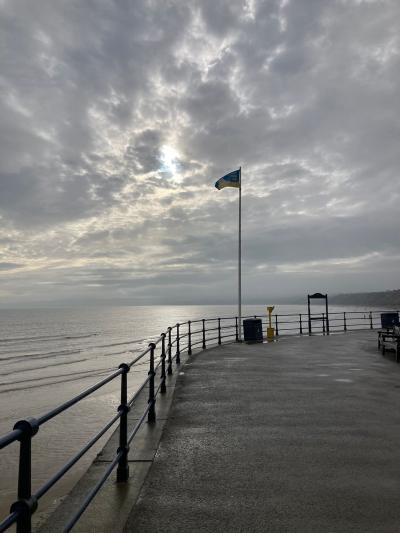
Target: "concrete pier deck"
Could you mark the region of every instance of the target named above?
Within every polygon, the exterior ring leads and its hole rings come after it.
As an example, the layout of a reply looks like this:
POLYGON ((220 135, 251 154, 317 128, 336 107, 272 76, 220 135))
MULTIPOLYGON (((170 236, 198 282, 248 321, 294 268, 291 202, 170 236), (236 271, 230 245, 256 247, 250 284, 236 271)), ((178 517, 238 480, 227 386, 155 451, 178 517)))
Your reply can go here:
POLYGON ((256 345, 234 344, 205 351, 192 356, 182 368, 177 381, 174 398, 155 458, 125 528, 124 532, 159 533, 231 532, 400 532, 400 367, 389 357, 383 358, 377 350, 376 332, 353 332, 329 337, 281 338, 278 343, 256 345))

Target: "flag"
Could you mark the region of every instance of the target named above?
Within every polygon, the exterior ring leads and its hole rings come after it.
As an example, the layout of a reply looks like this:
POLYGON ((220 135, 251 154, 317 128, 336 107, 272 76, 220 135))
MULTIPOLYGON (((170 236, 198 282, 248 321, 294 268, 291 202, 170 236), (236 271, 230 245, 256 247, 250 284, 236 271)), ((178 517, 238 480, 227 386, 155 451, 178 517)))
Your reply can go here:
POLYGON ((219 190, 225 187, 231 187, 240 188, 240 169, 233 171, 226 175, 222 177, 215 183, 215 187, 219 190))

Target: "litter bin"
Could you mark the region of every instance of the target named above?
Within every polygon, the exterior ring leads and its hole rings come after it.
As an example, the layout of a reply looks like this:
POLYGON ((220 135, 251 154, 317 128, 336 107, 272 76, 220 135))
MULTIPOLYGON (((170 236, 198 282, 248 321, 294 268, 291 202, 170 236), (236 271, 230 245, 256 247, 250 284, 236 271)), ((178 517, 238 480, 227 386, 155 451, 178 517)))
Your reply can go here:
POLYGON ((388 313, 381 313, 381 324, 382 328, 387 329, 392 328, 395 326, 399 326, 399 316, 397 312, 392 312, 388 313))
POLYGON ((263 342, 262 320, 260 319, 244 319, 243 322, 244 342, 263 342))

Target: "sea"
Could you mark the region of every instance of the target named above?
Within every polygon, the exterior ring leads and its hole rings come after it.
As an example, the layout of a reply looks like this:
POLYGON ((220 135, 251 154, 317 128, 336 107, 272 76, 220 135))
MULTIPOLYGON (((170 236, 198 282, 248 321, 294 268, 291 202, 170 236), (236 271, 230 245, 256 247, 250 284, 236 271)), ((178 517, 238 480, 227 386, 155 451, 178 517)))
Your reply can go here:
MULTIPOLYGON (((193 306, 141 306, 8 310, 0 310, 0 436, 11 430, 15 422, 30 416, 37 417, 76 395, 118 367, 121 362, 129 362, 170 326, 186 321, 207 318, 236 316, 238 307, 231 305, 193 306)), ((32 442, 33 465, 32 484, 34 492, 88 441, 116 411, 119 404, 119 381, 118 379, 42 426, 32 442)), ((10 503, 16 499, 18 455, 18 442, 0 452, 0 521, 8 512, 10 503)), ((40 503, 40 513, 54 507, 81 476, 108 438, 108 434, 61 480, 54 486, 40 503)), ((144 365, 138 365, 129 372, 129 393, 133 394, 146 377, 148 368, 144 365)), ((294 305, 277 305, 274 312, 280 315, 306 313, 306 306, 294 305)), ((266 315, 266 306, 247 305, 242 308, 242 316, 266 315)), ((357 311, 365 317, 366 309, 331 306, 329 312, 357 311)), ((313 305, 313 312, 324 312, 323 307, 313 305)))

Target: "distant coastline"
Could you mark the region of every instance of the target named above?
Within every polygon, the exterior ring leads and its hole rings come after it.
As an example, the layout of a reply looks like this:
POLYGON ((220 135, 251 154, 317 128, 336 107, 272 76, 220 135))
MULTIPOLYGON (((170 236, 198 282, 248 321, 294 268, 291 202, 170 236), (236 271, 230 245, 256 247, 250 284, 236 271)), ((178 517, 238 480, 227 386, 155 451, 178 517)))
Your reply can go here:
POLYGON ((383 307, 395 309, 400 308, 400 289, 395 290, 376 292, 354 293, 334 295, 330 299, 330 303, 337 305, 352 305, 372 307, 383 307))
MULTIPOLYGON (((391 308, 392 310, 400 308, 400 289, 394 290, 369 292, 355 293, 331 294, 328 293, 329 303, 333 305, 350 306, 391 308)), ((306 305, 307 300, 307 296, 287 298, 282 298, 274 300, 274 303, 281 304, 289 304, 306 305)))

